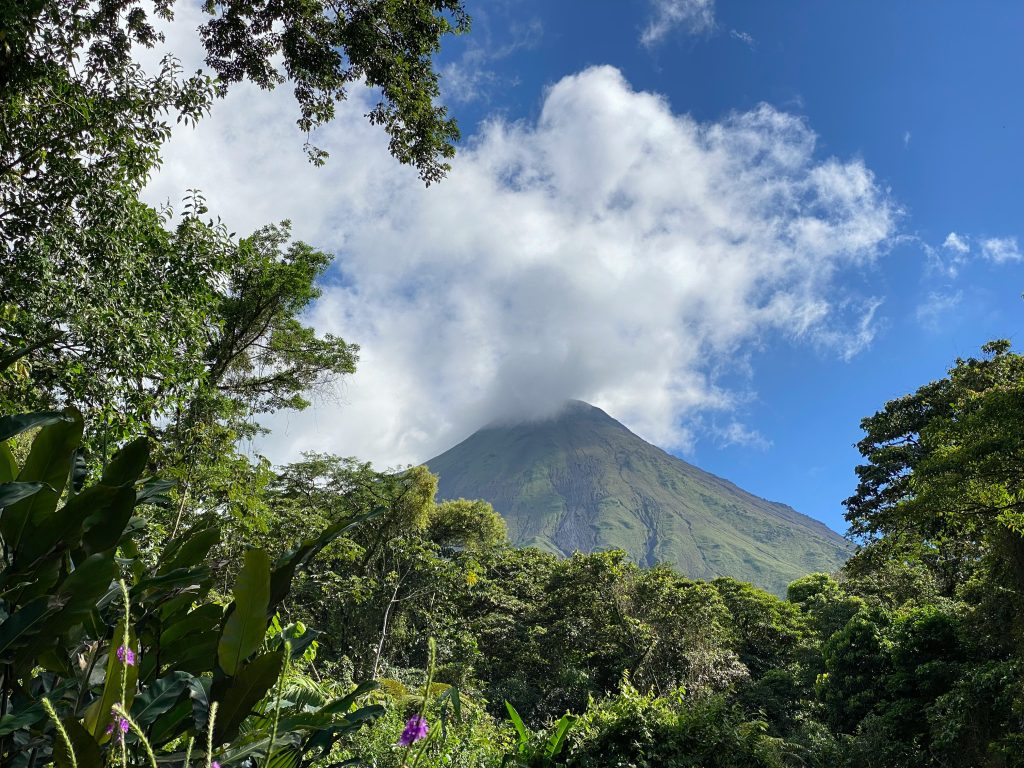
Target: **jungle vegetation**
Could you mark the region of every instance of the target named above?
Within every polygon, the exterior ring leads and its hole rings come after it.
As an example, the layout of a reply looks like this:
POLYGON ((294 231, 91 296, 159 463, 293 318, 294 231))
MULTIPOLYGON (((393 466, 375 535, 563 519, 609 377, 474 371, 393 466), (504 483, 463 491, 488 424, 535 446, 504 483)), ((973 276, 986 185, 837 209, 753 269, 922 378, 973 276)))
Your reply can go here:
MULTIPOLYGON (((359 348, 302 323, 330 256, 291 238, 287 224, 273 223, 242 239, 227 233, 197 193, 176 214, 147 207, 138 197, 175 120, 201 120, 218 94, 242 79, 295 88, 300 126, 308 130, 332 117, 338 100, 361 80, 379 89, 381 101, 368 118, 389 133, 394 157, 417 167, 425 183, 441 180, 458 132, 441 107, 431 57, 446 34, 465 31, 469 23, 458 0, 308 3, 210 0, 202 38, 211 75, 186 75, 172 58, 154 75, 135 65, 131 50, 156 41, 153 19, 173 13, 172 0, 31 1, 0 4, 0 694, 0 764, 14 768, 129 766, 500 766, 1021 766, 1024 751, 1024 359, 1001 340, 864 420, 858 488, 845 505, 857 551, 841 570, 793 580, 784 599, 732 579, 692 580, 667 567, 638 568, 620 550, 566 557, 509 546, 502 518, 480 500, 435 501, 437 479, 422 467, 377 469, 355 458, 313 454, 280 468, 236 449, 265 413, 306 407, 310 391, 356 370, 359 348)), ((313 162, 328 160, 310 144, 313 162)))

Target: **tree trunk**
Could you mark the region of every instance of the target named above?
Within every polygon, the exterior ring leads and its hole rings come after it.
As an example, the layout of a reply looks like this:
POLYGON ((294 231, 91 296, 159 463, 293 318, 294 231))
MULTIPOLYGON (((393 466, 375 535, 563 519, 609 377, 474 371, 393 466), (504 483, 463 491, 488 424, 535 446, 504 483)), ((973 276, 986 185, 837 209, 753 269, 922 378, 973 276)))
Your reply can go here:
POLYGON ((397 595, 399 590, 400 582, 395 585, 393 593, 385 610, 383 620, 381 634, 379 642, 376 651, 372 674, 373 681, 377 679, 380 660, 384 643, 385 643, 389 618, 391 609, 397 601, 397 595))

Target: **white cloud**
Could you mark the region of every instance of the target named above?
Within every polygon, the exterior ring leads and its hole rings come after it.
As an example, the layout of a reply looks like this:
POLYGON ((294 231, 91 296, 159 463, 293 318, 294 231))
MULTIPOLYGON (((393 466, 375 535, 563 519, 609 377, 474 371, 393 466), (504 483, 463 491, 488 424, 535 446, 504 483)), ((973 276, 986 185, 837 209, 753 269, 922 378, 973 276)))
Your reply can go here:
POLYGON ((1000 238, 988 238, 980 241, 982 255, 999 265, 1010 261, 1018 261, 1024 258, 1021 253, 1018 246, 1018 242, 1016 237, 1004 237, 1000 238))
POLYGON ((714 0, 650 0, 652 7, 652 16, 640 34, 640 43, 646 47, 652 47, 658 44, 672 31, 681 27, 692 33, 699 33, 714 27, 714 0))
POLYGON ((806 336, 816 345, 835 351, 844 362, 848 362, 870 346, 879 330, 876 315, 883 302, 879 298, 871 297, 859 300, 845 299, 826 309, 840 322, 832 325, 816 324, 806 336))
POLYGON ((755 47, 755 40, 750 33, 734 29, 730 31, 730 36, 751 48, 755 47))
POLYGON ((943 321, 950 317, 961 303, 964 294, 959 290, 954 293, 946 293, 939 291, 932 291, 924 301, 920 303, 916 309, 915 315, 918 323, 928 330, 937 331, 944 325, 943 321))
POLYGON ((323 170, 306 164, 288 89, 266 94, 246 85, 232 92, 196 130, 177 129, 148 193, 153 200, 178 199, 189 186, 203 188, 212 209, 240 234, 285 217, 293 219, 297 236, 338 253, 322 299, 308 317, 321 331, 336 333, 363 346, 359 368, 336 395, 301 414, 280 414, 270 422, 275 433, 259 448, 278 462, 310 448, 360 456, 385 465, 425 460, 495 417, 547 413, 572 396, 597 404, 653 442, 666 447, 686 445, 700 413, 730 411, 737 396, 717 384, 717 371, 772 336, 790 337, 847 357, 871 342, 877 302, 843 292, 841 277, 870 263, 891 241, 898 212, 862 161, 817 158, 814 134, 803 120, 764 105, 711 124, 673 113, 664 98, 632 90, 616 69, 598 66, 557 82, 547 93, 537 122, 492 121, 459 154, 450 178, 428 189, 386 153, 386 137, 363 121, 368 101, 356 92, 335 123, 313 138, 333 155, 323 170))
POLYGON ((962 269, 967 265, 969 260, 968 256, 971 250, 971 237, 951 231, 940 246, 934 245, 917 235, 900 235, 898 239, 903 242, 916 244, 923 250, 926 256, 926 273, 931 276, 937 274, 948 280, 954 280, 958 278, 962 269))
POLYGON ((767 450, 771 447, 772 443, 756 430, 752 429, 737 421, 732 421, 725 427, 714 428, 714 433, 723 447, 738 446, 755 448, 761 450, 767 450))
POLYGON ((442 66, 440 83, 443 97, 461 104, 479 100, 487 101, 491 90, 509 84, 511 80, 502 78, 492 64, 523 50, 531 50, 539 44, 544 32, 542 21, 533 18, 530 22, 513 24, 509 30, 510 41, 497 47, 485 32, 481 38, 476 30, 459 59, 442 66))
POLYGON ((943 243, 943 247, 948 250, 958 254, 964 255, 970 252, 970 247, 966 237, 958 234, 952 230, 947 236, 943 243))
POLYGON ((903 141, 905 148, 909 147, 912 137, 912 133, 908 130, 904 132, 903 141))

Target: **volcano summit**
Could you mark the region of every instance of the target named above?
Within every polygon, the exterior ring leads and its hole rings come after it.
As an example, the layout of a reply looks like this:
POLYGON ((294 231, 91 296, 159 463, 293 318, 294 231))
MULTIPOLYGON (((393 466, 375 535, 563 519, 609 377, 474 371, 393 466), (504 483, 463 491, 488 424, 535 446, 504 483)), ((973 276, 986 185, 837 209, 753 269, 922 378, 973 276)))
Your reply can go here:
POLYGON ((425 464, 439 476, 439 499, 476 498, 488 500, 506 521, 514 545, 535 546, 563 555, 621 548, 639 565, 671 564, 689 577, 707 579, 725 575, 748 581, 781 595, 789 582, 811 571, 835 571, 849 555, 851 545, 825 525, 784 505, 759 498, 644 441, 600 409, 580 401, 571 401, 554 418, 513 425, 489 425, 425 464))

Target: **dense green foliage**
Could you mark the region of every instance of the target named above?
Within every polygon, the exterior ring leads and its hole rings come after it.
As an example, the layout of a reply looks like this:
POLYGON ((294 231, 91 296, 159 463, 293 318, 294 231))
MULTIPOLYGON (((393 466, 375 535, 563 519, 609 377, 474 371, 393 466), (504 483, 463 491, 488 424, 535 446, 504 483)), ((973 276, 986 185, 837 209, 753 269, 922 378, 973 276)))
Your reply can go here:
POLYGON ((168 760, 182 760, 205 730, 209 753, 225 764, 251 756, 308 762, 382 709, 378 704, 354 710, 357 695, 292 701, 281 692, 289 662, 300 661, 312 638, 295 624, 282 629, 275 616, 298 568, 352 524, 328 526, 319 537, 300 544, 273 564, 264 550, 248 549, 229 599, 211 600, 214 576, 206 561, 220 534, 215 525, 202 525, 159 548, 143 554, 138 541, 145 526, 146 507, 166 503, 167 483, 139 480, 148 462, 148 441, 141 437, 118 451, 91 485, 76 468, 83 425, 81 413, 71 410, 0 420, 0 436, 8 438, 40 426, 19 468, 7 443, 0 444, 0 519, 2 614, 0 637, 0 760, 6 766, 69 765, 101 766, 104 752, 123 763, 140 751, 166 753, 168 760), (274 685, 280 686, 272 705, 267 700, 274 685))
POLYGON ((554 417, 530 423, 489 425, 426 464, 440 477, 439 492, 442 498, 478 498, 487 500, 506 518, 513 543, 534 546, 562 555, 623 548, 635 562, 646 565, 671 564, 685 574, 708 579, 726 575, 752 582, 781 596, 790 581, 811 571, 833 571, 850 555, 850 545, 826 526, 782 504, 765 501, 640 439, 600 409, 575 400, 554 417))
MULTIPOLYGON (((354 349, 335 339, 319 339, 295 320, 296 311, 318 294, 312 285, 330 260, 302 244, 287 245, 286 229, 265 229, 238 243, 211 217, 198 193, 186 200, 176 220, 170 210, 155 210, 141 202, 138 194, 160 162, 160 149, 175 122, 194 123, 208 112, 216 94, 245 78, 265 87, 291 81, 300 110, 300 124, 306 132, 330 120, 353 82, 377 88, 381 101, 368 117, 389 132, 394 156, 416 166, 427 183, 442 177, 459 133, 443 107, 434 104, 438 89, 432 58, 444 36, 469 28, 459 0, 319 3, 207 2, 208 20, 199 30, 212 74, 185 74, 171 55, 153 72, 141 68, 133 53, 160 42, 159 22, 172 16, 174 1, 104 0, 95 3, 34 0, 0 4, 0 276, 4 289, 0 302, 0 404, 4 409, 79 406, 90 422, 89 442, 110 447, 170 414, 199 407, 205 416, 227 410, 234 426, 249 412, 302 404, 301 390, 327 376, 351 372, 354 349)), ((324 153, 310 147, 314 160, 321 161, 324 153)))
MULTIPOLYGON (((133 441, 100 472, 81 459, 82 417, 72 410, 5 420, 0 528, 5 552, 0 643, 4 673, 2 744, 10 761, 64 760, 65 737, 83 761, 141 761, 145 745, 174 761, 196 743, 222 764, 300 765, 359 757, 377 765, 552 766, 1020 766, 1024 699, 1015 450, 1024 359, 996 343, 985 358, 960 361, 950 375, 866 419, 859 492, 847 502, 851 522, 865 538, 850 563, 835 575, 812 573, 790 583, 786 600, 734 579, 692 580, 667 567, 639 568, 621 550, 560 557, 507 544, 504 523, 484 501, 435 501, 438 479, 423 468, 383 473, 355 460, 315 454, 276 470, 260 464, 236 464, 245 494, 197 483, 190 497, 168 483, 138 480, 151 461, 145 439, 133 441), (423 715, 434 730, 417 746, 397 746, 403 723, 423 715), (123 741, 105 734, 123 711, 132 723, 123 741), (120 646, 137 653, 135 666, 117 663, 120 646), (223 717, 208 726, 214 701, 223 717)), ((167 430, 154 430, 164 451, 176 444, 167 430)), ((198 455, 195 467, 210 473, 219 461, 198 455)))

